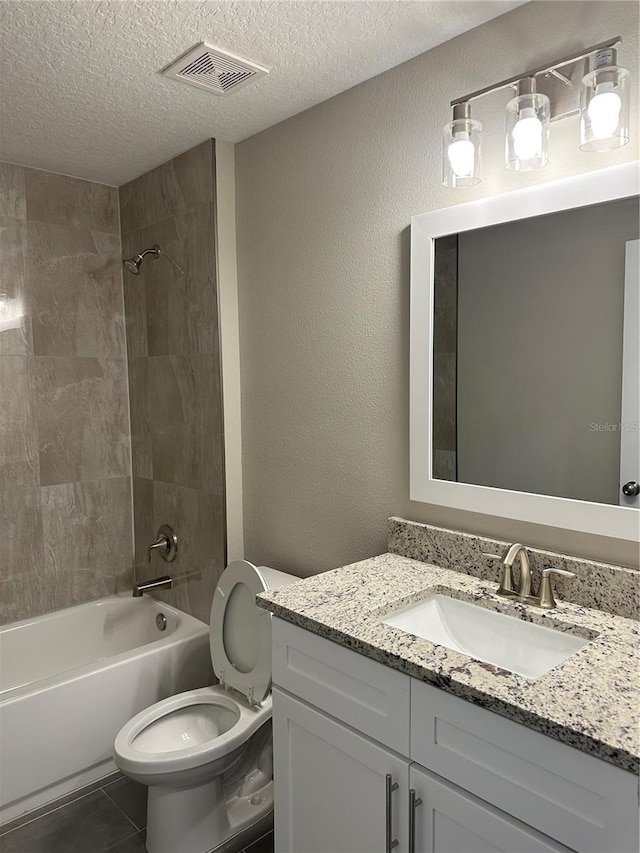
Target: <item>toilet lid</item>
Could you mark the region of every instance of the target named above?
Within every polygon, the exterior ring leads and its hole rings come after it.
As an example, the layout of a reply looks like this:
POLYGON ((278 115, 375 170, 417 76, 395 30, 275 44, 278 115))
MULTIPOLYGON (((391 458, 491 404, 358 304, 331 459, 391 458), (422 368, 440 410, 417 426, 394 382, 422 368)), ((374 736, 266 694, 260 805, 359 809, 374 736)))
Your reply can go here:
POLYGON ((215 591, 211 610, 210 633, 210 643, 213 669, 222 684, 233 688, 247 697, 250 703, 259 703, 267 696, 271 685, 271 619, 268 611, 258 608, 254 597, 268 588, 266 580, 255 566, 247 561, 240 560, 232 563, 225 569, 215 591))

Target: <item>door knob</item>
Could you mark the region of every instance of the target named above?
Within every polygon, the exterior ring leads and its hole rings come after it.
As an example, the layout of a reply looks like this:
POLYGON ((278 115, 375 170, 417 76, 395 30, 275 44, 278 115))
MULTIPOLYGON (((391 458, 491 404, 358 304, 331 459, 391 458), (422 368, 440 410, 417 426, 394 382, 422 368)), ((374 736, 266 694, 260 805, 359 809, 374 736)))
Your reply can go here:
POLYGON ((632 497, 636 496, 640 494, 640 483, 633 481, 629 481, 622 486, 622 491, 624 495, 628 497, 632 497))

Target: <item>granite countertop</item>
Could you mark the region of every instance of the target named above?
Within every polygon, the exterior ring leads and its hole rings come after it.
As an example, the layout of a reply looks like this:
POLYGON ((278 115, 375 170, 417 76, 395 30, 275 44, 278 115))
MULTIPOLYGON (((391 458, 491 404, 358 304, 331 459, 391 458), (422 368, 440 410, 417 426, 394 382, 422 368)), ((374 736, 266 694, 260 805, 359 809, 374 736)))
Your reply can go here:
POLYGON ((471 702, 636 774, 640 769, 640 625, 637 621, 561 601, 552 612, 496 597, 496 583, 390 553, 301 580, 286 587, 261 594, 257 602, 277 616, 471 702), (540 678, 531 679, 469 657, 379 622, 391 611, 423 599, 435 590, 503 613, 591 639, 587 645, 540 678))

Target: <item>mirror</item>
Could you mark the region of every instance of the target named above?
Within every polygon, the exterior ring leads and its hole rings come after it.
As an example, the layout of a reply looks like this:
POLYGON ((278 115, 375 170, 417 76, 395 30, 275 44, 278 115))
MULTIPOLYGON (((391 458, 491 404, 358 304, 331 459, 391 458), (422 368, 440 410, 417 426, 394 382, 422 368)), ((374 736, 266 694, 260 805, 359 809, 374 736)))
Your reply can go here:
POLYGON ((640 498, 621 486, 640 482, 639 384, 640 248, 637 164, 630 164, 413 217, 412 226, 411 409, 411 499, 625 538, 638 537, 640 498))

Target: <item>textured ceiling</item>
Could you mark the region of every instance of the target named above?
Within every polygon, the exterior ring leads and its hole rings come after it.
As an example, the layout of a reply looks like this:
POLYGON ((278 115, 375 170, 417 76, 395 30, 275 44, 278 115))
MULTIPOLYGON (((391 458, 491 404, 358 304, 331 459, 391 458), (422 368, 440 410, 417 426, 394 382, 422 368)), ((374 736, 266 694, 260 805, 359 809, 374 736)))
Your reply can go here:
POLYGON ((268 2, 249 0, 204 3, 199 0, 69 0, 1 1, 0 6, 0 159, 116 185, 120 185, 211 136, 237 142, 415 56, 520 4, 524 0, 387 2, 268 2), (270 75, 225 98, 159 76, 160 69, 198 41, 208 41, 272 68, 270 75))

